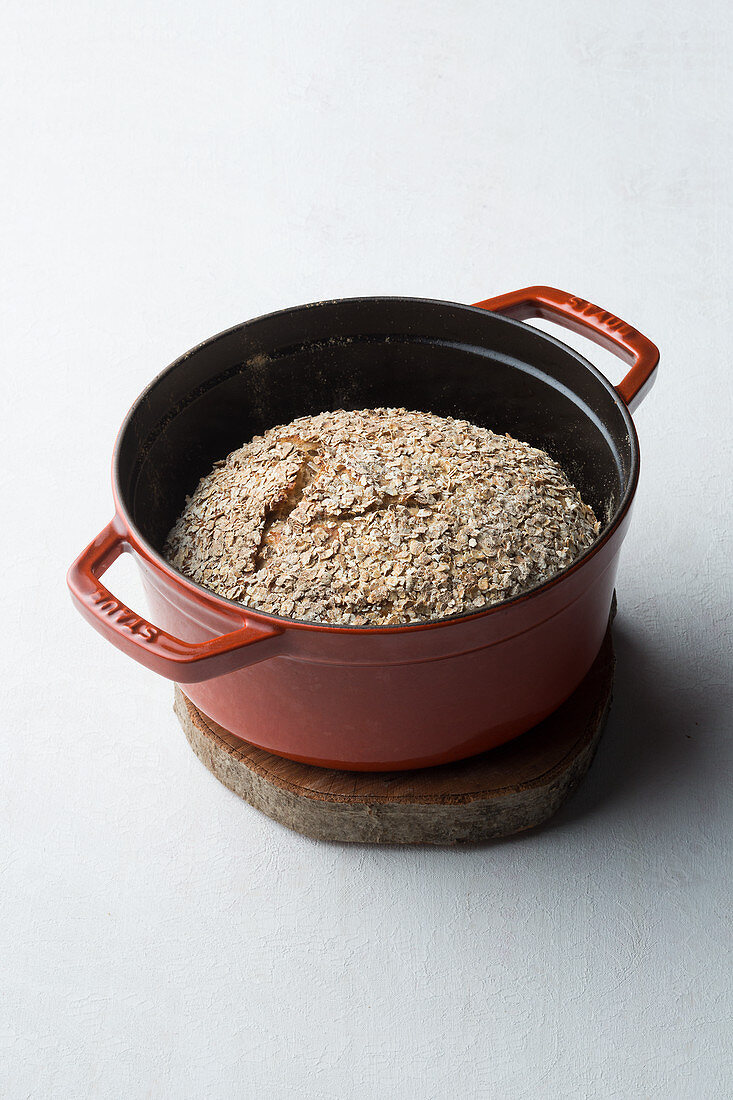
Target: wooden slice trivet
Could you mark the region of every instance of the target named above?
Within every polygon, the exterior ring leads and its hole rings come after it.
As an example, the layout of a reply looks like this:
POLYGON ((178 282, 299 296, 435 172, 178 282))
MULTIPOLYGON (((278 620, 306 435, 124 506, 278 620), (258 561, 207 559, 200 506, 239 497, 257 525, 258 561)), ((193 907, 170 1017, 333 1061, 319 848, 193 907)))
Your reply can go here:
POLYGON ((537 826, 553 815, 588 771, 600 739, 611 702, 614 658, 610 625, 597 660, 576 692, 550 717, 514 741, 482 755, 448 765, 401 772, 368 773, 333 770, 297 763, 268 753, 227 732, 195 707, 176 684, 174 707, 190 745, 201 761, 224 785, 276 821, 311 838, 333 841, 448 845, 502 837, 537 826))

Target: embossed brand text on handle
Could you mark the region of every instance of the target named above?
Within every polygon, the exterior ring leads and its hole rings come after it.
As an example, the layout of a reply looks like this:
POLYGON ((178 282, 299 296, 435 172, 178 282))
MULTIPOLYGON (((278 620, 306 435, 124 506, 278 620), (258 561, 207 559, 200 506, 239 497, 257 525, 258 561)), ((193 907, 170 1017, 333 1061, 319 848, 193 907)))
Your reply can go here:
POLYGON ((154 642, 158 637, 160 632, 154 627, 112 596, 101 593, 96 593, 91 597, 97 609, 118 625, 125 628, 145 642, 154 642))
POLYGON ((625 338, 632 338, 639 334, 636 330, 618 317, 581 298, 573 297, 568 299, 568 303, 575 312, 601 322, 605 328, 625 338))

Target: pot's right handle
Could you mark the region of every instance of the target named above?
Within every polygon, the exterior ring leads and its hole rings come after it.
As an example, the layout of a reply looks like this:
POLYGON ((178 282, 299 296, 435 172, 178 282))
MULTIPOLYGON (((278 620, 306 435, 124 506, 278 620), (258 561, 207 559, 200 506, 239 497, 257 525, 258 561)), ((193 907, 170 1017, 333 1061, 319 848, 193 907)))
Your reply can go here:
POLYGON ((607 348, 633 365, 616 390, 632 412, 637 407, 649 391, 655 379, 659 356, 658 348, 646 337, 618 317, 583 299, 555 288, 544 286, 533 286, 475 303, 479 307, 519 320, 536 317, 555 321, 562 326, 587 336, 596 343, 607 348))
POLYGON ((118 648, 151 670, 180 683, 200 682, 238 669, 273 655, 273 649, 269 645, 259 649, 258 643, 275 640, 283 632, 281 627, 250 620, 242 611, 242 628, 200 643, 184 641, 155 626, 116 599, 99 579, 120 554, 130 550, 124 531, 113 520, 79 556, 68 571, 67 582, 72 596, 82 614, 92 626, 118 648))

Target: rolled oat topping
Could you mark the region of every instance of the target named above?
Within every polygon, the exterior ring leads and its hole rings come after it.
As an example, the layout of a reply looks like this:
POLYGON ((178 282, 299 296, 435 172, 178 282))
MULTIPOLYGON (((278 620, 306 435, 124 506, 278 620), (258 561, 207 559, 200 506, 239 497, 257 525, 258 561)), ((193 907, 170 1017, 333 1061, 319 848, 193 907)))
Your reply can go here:
POLYGON ((540 449, 463 421, 421 412, 382 408, 366 410, 326 412, 268 430, 222 460, 200 482, 168 536, 163 554, 184 575, 222 596, 263 611, 302 620, 347 625, 392 625, 418 622, 473 612, 531 589, 566 567, 595 540, 601 525, 556 462, 540 449))

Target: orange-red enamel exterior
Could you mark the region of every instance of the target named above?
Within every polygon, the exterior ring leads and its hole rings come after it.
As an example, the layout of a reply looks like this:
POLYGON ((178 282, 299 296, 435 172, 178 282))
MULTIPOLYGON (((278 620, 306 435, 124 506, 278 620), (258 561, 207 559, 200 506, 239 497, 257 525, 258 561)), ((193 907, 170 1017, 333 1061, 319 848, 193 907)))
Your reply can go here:
MULTIPOLYGON (((314 764, 358 770, 386 770, 434 765, 482 752, 521 734, 557 708, 573 691, 595 660, 606 629, 620 547, 629 523, 635 480, 620 512, 593 548, 569 569, 534 591, 473 615, 417 625, 375 628, 339 627, 286 620, 240 607, 195 585, 171 568, 138 534, 116 490, 114 519, 74 562, 67 578, 72 595, 83 616, 113 644, 153 671, 184 684, 187 696, 219 724, 270 752, 314 764), (121 552, 132 553, 141 570, 152 619, 146 619, 119 602, 99 579, 121 552)), ((651 385, 658 360, 657 348, 629 325, 579 298, 545 287, 530 287, 476 305, 518 319, 534 316, 550 317, 608 346, 633 364, 616 392, 631 407, 651 385)))

